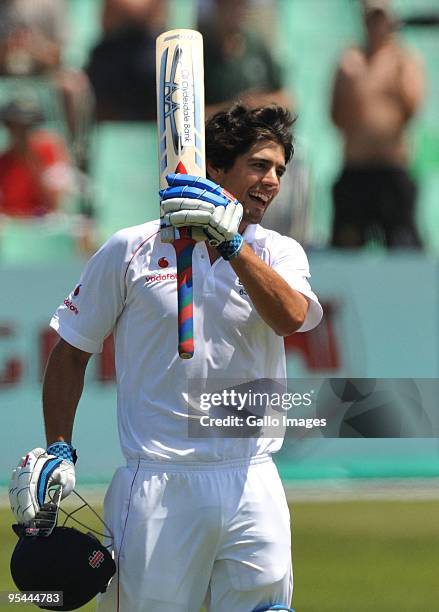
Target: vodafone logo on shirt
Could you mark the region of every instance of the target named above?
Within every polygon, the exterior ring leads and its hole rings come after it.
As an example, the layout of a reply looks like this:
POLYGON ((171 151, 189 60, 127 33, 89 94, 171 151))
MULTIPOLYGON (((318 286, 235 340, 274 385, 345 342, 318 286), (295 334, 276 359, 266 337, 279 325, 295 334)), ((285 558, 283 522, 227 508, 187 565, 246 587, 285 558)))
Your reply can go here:
POLYGON ((169 280, 175 280, 177 279, 177 275, 178 274, 169 272, 170 273, 160 273, 148 275, 146 275, 145 280, 146 283, 166 281, 169 280))
MULTIPOLYGON (((164 272, 158 271, 153 273, 145 275, 145 282, 147 283, 168 281, 169 280, 176 280, 178 275, 174 272, 164 272)), ((169 262, 166 257, 162 257, 158 260, 157 264, 161 269, 165 269, 169 266, 169 262)))
POLYGON ((67 298, 66 298, 63 303, 68 309, 70 311, 76 315, 79 315, 79 309, 67 298))
MULTIPOLYGON (((69 311, 76 315, 79 315, 79 310, 75 304, 68 298, 66 298, 63 303, 67 308, 69 311)), ((77 297, 79 295, 82 284, 78 284, 73 292, 72 297, 73 299, 77 297)))

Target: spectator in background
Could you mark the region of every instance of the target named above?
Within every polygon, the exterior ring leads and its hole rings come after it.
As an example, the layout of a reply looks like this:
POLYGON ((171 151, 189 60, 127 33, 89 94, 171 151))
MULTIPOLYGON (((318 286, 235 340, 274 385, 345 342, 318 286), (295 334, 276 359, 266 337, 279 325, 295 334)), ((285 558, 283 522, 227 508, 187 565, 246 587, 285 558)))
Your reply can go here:
POLYGON ((418 58, 399 44, 395 34, 396 20, 388 0, 366 0, 362 2, 366 41, 365 48, 351 47, 344 52, 336 73, 332 98, 332 119, 341 133, 344 144, 344 168, 333 188, 334 213, 332 239, 332 247, 351 248, 363 246, 371 239, 382 241, 389 247, 421 248, 421 242, 415 223, 416 186, 407 171, 408 159, 406 133, 409 122, 416 114, 423 96, 424 86, 423 68, 418 58))
MULTIPOLYGON (((62 61, 63 48, 66 43, 68 34, 67 7, 64 0, 0 0, 0 76, 46 76, 61 96, 65 112, 65 118, 71 135, 74 149, 84 145, 79 143, 84 137, 84 132, 90 119, 92 104, 91 91, 86 77, 84 73, 63 66, 62 61)), ((87 155, 84 151, 78 151, 78 157, 87 155)))
MULTIPOLYGON (((250 30, 248 18, 250 9, 255 5, 249 0, 204 0, 200 5, 200 20, 198 27, 204 38, 205 88, 206 113, 208 117, 219 111, 226 109, 235 101, 239 99, 252 109, 274 102, 293 111, 294 102, 292 95, 283 88, 281 65, 277 63, 270 49, 266 44, 260 32, 250 30)), ((310 196, 309 183, 309 169, 298 153, 293 163, 289 164, 282 181, 282 186, 278 199, 279 205, 268 210, 265 222, 268 229, 272 229, 306 242, 308 228, 310 196)))
POLYGON ((167 4, 166 0, 104 0, 102 16, 103 37, 92 52, 86 69, 94 90, 96 101, 96 120, 143 121, 156 120, 155 42, 157 35, 165 29, 167 4))
POLYGON ((202 32, 204 39, 205 77, 205 95, 207 116, 230 106, 238 98, 253 108, 274 102, 291 110, 292 101, 283 88, 280 67, 274 59, 270 50, 258 33, 249 31, 246 27, 246 15, 249 5, 249 0, 213 0, 211 9, 199 24, 198 29, 202 32))
POLYGON ((29 0, 3 0, 0 4, 0 70, 3 75, 32 75, 43 74, 53 69, 58 68, 61 62, 61 52, 66 40, 67 32, 65 17, 65 7, 62 0, 39 0, 39 2, 29 2, 29 0))
POLYGON ((43 120, 42 112, 32 100, 18 99, 9 103, 0 110, 0 119, 5 125, 9 133, 9 146, 0 156, 0 214, 19 218, 41 216, 57 210, 65 194, 72 189, 72 173, 67 150, 62 140, 58 135, 37 127, 43 120))

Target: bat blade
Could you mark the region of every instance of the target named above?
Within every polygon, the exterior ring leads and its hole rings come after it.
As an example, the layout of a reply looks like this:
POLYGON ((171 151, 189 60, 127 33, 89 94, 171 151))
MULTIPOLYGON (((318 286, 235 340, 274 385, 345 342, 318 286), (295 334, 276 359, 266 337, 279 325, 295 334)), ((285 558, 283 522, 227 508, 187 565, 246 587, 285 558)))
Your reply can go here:
MULTIPOLYGON (((205 176, 204 100, 203 42, 201 34, 193 30, 182 29, 165 32, 158 37, 156 43, 157 105, 158 147, 160 182, 161 190, 167 186, 166 175, 175 172, 205 176)), ((194 352, 193 321, 192 254, 195 243, 189 228, 176 229, 165 226, 163 222, 163 212, 160 210, 161 224, 161 241, 172 243, 176 251, 178 300, 178 348, 180 357, 187 359, 192 357, 194 352)))

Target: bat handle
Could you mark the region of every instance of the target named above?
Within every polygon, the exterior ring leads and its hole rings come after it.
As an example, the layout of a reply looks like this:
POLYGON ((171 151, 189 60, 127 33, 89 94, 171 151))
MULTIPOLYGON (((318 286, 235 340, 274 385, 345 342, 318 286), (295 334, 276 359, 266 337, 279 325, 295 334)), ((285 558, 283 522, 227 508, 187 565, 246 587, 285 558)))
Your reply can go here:
POLYGON ((177 273, 178 309, 178 350, 179 354, 182 359, 188 359, 192 358, 194 351, 193 314, 193 295, 192 272, 192 254, 196 241, 192 239, 190 229, 186 228, 180 228, 179 233, 180 237, 172 241, 176 252, 177 273))

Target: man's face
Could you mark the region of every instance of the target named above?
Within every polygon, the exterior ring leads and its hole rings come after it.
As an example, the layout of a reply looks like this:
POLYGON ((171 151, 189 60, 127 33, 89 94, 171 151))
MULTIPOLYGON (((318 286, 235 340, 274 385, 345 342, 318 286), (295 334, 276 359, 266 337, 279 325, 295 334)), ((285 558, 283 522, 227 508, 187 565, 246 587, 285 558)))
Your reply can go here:
POLYGON ((252 146, 248 152, 238 157, 232 167, 228 170, 219 170, 209 167, 209 176, 237 198, 243 206, 243 218, 240 231, 244 230, 247 225, 260 223, 268 207, 279 192, 280 186, 280 180, 285 171, 285 155, 283 147, 277 142, 265 140, 252 146))
POLYGON ((367 34, 369 39, 379 42, 381 39, 385 39, 393 32, 394 26, 394 22, 391 15, 382 10, 375 10, 366 13, 364 18, 367 34))

